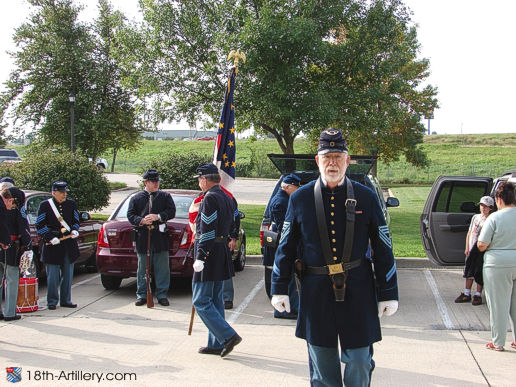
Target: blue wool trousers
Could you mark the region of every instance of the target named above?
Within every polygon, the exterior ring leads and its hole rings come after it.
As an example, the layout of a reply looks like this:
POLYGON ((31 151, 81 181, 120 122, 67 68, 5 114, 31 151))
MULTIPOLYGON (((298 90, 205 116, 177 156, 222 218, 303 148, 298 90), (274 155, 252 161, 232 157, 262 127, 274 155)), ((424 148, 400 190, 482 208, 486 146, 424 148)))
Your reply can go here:
POLYGON ((208 281, 204 282, 192 282, 192 301, 197 313, 209 331, 207 348, 222 349, 225 342, 235 335, 236 331, 225 321, 224 303, 222 294, 223 290, 223 281, 208 281))
POLYGON ((366 387, 370 386, 371 376, 375 366, 374 360, 372 359, 373 351, 372 345, 353 349, 346 349, 342 350, 339 358, 338 347, 332 348, 316 346, 308 343, 309 362, 311 386, 316 387, 339 387, 343 386, 350 387, 366 387), (342 378, 340 362, 345 363, 344 375, 342 378))

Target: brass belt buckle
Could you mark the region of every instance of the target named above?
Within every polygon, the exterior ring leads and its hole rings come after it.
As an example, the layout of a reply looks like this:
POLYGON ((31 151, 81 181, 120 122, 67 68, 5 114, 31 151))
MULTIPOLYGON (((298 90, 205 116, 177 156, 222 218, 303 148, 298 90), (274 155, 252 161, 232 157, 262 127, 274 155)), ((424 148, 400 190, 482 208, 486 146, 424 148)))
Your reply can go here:
POLYGON ((354 204, 356 207, 357 201, 356 199, 346 199, 345 205, 347 206, 348 202, 350 202, 354 204))
POLYGON ((333 275, 341 273, 345 272, 344 271, 341 263, 339 263, 337 264, 327 265, 329 271, 329 275, 333 275))

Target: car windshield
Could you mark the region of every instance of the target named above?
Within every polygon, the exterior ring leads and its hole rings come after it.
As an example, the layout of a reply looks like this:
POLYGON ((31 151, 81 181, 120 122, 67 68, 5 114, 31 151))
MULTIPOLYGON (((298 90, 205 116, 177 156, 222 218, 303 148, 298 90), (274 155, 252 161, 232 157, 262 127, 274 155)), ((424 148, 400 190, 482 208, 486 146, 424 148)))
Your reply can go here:
POLYGON ((19 157, 18 153, 14 150, 10 149, 0 149, 0 156, 3 157, 11 157, 15 158, 19 157))
MULTIPOLYGON (((173 198, 176 209, 176 213, 175 218, 179 218, 186 219, 188 218, 189 209, 191 204, 193 200, 193 197, 187 196, 176 195, 172 194, 172 198, 173 198)), ((127 212, 130 200, 130 198, 135 195, 133 194, 124 201, 122 205, 119 209, 116 215, 116 219, 127 219, 127 212)))

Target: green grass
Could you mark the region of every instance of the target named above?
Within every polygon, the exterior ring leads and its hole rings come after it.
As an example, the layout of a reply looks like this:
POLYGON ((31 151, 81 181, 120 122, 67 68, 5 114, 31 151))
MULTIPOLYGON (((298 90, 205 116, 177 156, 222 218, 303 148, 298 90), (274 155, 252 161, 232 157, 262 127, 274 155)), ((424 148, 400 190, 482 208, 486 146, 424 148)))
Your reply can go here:
POLYGON ((127 187, 127 185, 126 183, 118 182, 108 182, 110 191, 118 189, 125 188, 127 187))
POLYGON ((245 232, 246 236, 247 249, 246 253, 249 255, 261 255, 261 249, 259 237, 259 231, 265 208, 265 205, 257 205, 239 204, 239 210, 245 213, 245 218, 241 220, 241 225, 245 232))
POLYGON ((390 227, 393 243, 393 250, 395 257, 426 257, 422 244, 420 233, 419 219, 429 192, 431 187, 411 186, 400 187, 392 188, 392 194, 400 200, 400 206, 396 208, 390 208, 389 211, 392 217, 390 227))
POLYGON ((104 222, 105 221, 109 218, 109 215, 99 214, 90 214, 92 220, 99 220, 104 222))

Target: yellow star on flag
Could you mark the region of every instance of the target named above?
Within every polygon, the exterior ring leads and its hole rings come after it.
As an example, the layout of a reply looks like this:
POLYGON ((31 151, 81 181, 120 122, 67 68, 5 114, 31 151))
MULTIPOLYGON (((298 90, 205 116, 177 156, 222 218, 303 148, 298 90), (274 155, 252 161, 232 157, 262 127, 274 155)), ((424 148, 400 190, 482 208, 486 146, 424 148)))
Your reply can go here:
POLYGON ((224 153, 222 156, 224 160, 227 159, 227 155, 224 153))
POLYGON ((232 103, 231 108, 231 110, 234 110, 234 105, 232 103))
POLYGON ((236 167, 236 163, 233 161, 231 165, 234 169, 236 167))
POLYGON ((220 122, 219 124, 219 128, 221 128, 221 130, 224 126, 224 123, 220 122))
POLYGON ((229 165, 229 161, 226 161, 225 164, 226 167, 230 166, 229 165))
POLYGON ((233 147, 234 145, 233 141, 229 141, 228 145, 229 147, 233 147))
POLYGON ((235 130, 234 128, 230 128, 230 133, 233 134, 235 130))

